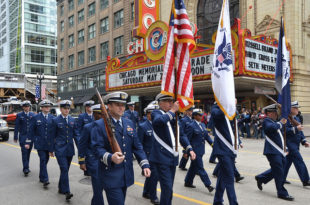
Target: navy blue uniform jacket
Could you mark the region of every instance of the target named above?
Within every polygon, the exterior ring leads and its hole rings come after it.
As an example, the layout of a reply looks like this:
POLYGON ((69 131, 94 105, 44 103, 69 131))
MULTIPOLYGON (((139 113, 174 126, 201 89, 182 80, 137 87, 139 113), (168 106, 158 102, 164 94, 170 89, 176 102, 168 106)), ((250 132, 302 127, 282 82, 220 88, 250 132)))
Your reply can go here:
POLYGON ((136 134, 135 126, 133 125, 132 121, 122 117, 122 130, 116 129, 116 138, 125 157, 124 161, 120 164, 114 164, 111 159, 112 157, 112 150, 106 134, 105 125, 103 119, 94 122, 94 127, 91 134, 91 142, 95 152, 96 156, 100 161, 98 175, 99 173, 99 179, 102 181, 104 189, 109 189, 116 188, 127 187, 131 186, 134 182, 133 161, 133 156, 134 153, 139 163, 142 168, 149 168, 149 164, 148 162, 142 146, 136 134))

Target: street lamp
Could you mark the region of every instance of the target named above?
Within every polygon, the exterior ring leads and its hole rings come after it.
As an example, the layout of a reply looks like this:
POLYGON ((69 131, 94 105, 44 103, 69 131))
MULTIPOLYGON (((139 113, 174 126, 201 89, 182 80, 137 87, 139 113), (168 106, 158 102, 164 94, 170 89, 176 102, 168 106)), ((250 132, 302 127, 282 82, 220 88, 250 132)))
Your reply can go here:
POLYGON ((42 98, 41 94, 42 95, 41 89, 42 85, 42 80, 44 80, 44 72, 43 75, 40 71, 40 75, 38 72, 37 75, 37 79, 39 82, 39 90, 40 96, 39 100, 40 102, 42 98))

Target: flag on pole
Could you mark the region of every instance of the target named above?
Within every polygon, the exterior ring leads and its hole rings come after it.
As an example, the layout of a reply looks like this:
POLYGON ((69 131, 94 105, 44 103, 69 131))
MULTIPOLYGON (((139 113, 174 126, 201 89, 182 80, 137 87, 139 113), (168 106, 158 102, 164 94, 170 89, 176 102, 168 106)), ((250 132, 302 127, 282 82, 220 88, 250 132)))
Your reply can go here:
POLYGON ((42 100, 46 98, 46 85, 42 85, 41 91, 41 95, 42 97, 41 98, 42 100))
POLYGON ((40 100, 40 88, 38 84, 36 84, 35 89, 35 96, 36 102, 39 98, 40 100))
POLYGON ((286 45, 285 32, 283 19, 281 17, 281 25, 280 29, 278 46, 277 55, 276 67, 275 78, 275 86, 277 90, 279 93, 278 99, 278 103, 281 104, 281 118, 283 118, 287 119, 291 111, 291 105, 290 84, 290 58, 289 51, 286 45))
POLYGON ((193 93, 193 87, 191 70, 190 57, 190 53, 194 51, 195 46, 196 46, 192 30, 190 24, 185 6, 183 0, 173 0, 172 6, 169 26, 167 48, 165 56, 165 60, 163 70, 162 84, 161 89, 161 93, 175 97, 175 79, 177 80, 176 84, 177 94, 177 99, 180 104, 180 111, 183 112, 194 104, 193 93), (174 65, 177 69, 177 75, 175 78, 175 72, 174 65), (177 62, 175 62, 175 57, 177 57, 177 62))
POLYGON ((215 99, 218 105, 228 119, 231 120, 234 118, 236 111, 235 98, 234 71, 233 59, 232 50, 231 29, 230 25, 229 2, 228 0, 223 0, 222 10, 218 27, 217 34, 214 51, 213 65, 212 70, 211 76, 212 86, 214 94, 215 99))

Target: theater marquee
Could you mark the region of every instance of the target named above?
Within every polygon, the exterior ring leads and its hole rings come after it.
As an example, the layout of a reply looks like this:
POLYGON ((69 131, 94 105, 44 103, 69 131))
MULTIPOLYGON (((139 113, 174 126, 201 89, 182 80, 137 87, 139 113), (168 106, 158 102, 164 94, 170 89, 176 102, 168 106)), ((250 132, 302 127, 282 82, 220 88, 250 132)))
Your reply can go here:
MULTIPOLYGON (((166 41, 165 41, 167 29, 165 23, 159 21, 152 24, 147 32, 147 34, 143 40, 144 46, 144 51, 131 55, 124 63, 120 64, 119 59, 115 58, 109 61, 106 72, 106 91, 123 90, 154 86, 159 86, 162 78, 164 58, 164 53, 166 41)), ((236 22, 232 27, 232 37, 234 58, 234 63, 235 67, 234 72, 234 76, 249 76, 255 78, 274 79, 277 54, 277 40, 262 36, 258 36, 252 37, 248 30, 243 30, 241 35, 237 35, 238 32, 236 22)), ((193 81, 209 80, 211 78, 211 74, 214 49, 214 45, 204 45, 198 44, 195 51, 191 56, 191 69, 193 77, 193 81)), ((291 54, 290 46, 289 49, 291 54)))

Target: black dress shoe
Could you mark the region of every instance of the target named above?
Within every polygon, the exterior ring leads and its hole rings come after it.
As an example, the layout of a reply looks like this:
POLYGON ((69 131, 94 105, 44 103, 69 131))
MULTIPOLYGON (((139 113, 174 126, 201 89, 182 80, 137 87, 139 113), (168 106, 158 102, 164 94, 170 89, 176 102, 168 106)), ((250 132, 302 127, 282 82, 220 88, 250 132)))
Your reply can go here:
POLYGON ((218 163, 215 161, 209 161, 209 163, 216 164, 218 163))
POLYGON ((71 199, 73 196, 73 194, 69 192, 64 195, 66 195, 66 199, 67 201, 71 199))
POLYGON ((263 190, 262 183, 256 176, 255 178, 257 182, 257 185, 258 189, 262 191, 263 190))
POLYGON ((192 184, 189 184, 185 183, 184 186, 187 187, 191 188, 195 188, 197 187, 192 184))
POLYGON ((187 171, 188 169, 187 168, 179 167, 179 169, 181 169, 183 171, 187 171))
POLYGON ((160 203, 159 199, 158 198, 154 200, 151 200, 151 203, 157 205, 161 204, 160 203))
POLYGON ((142 197, 143 195, 143 198, 150 199, 150 194, 148 193, 143 193, 142 197))
POLYGON ((303 182, 303 186, 310 186, 310 181, 306 182, 303 182))
POLYGON ((47 180, 47 182, 43 182, 43 187, 46 188, 48 188, 46 187, 50 184, 47 180))
POLYGON ((214 187, 210 185, 210 186, 207 187, 208 191, 211 193, 214 189, 214 187))
POLYGON ((244 179, 244 177, 243 176, 239 176, 237 177, 236 178, 236 182, 238 182, 244 179))
POLYGON ((26 178, 31 171, 29 170, 25 170, 24 173, 24 175, 26 178))
POLYGON ((278 198, 283 199, 289 201, 293 201, 294 199, 295 198, 289 195, 285 196, 278 196, 278 198))
POLYGON ((291 182, 290 182, 286 180, 285 180, 284 184, 291 184, 291 182))

